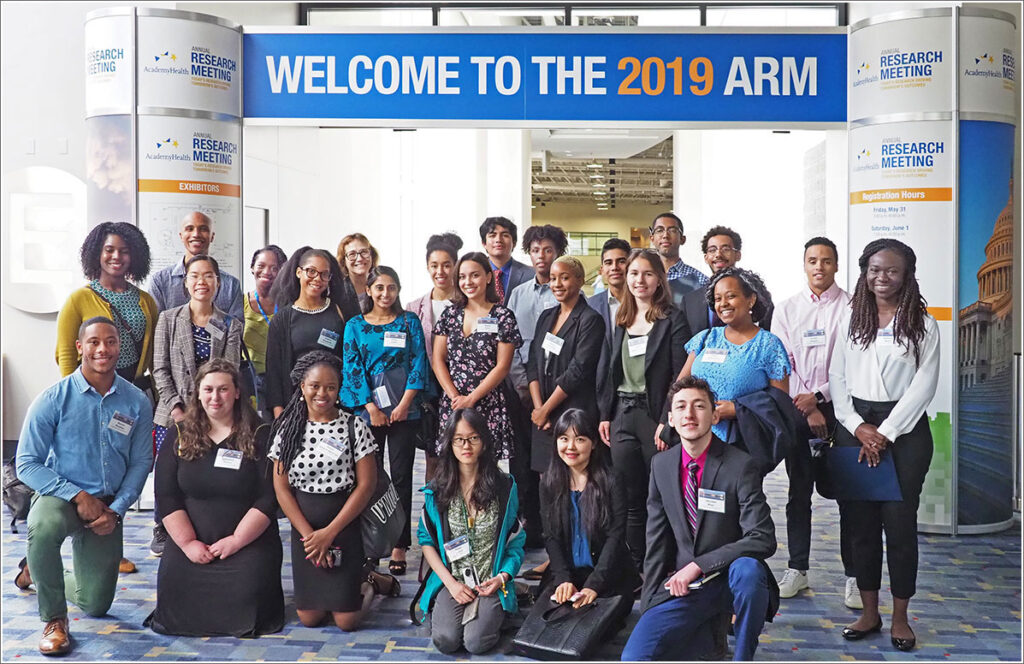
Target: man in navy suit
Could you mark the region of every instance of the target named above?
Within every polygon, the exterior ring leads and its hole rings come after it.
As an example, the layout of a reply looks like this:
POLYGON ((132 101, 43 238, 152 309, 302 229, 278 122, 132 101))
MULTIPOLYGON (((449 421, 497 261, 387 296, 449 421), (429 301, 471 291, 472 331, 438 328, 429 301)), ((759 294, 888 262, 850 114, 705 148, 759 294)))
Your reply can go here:
POLYGON ((709 645, 714 623, 722 610, 736 613, 734 661, 752 661, 764 622, 778 607, 778 587, 765 561, 777 550, 774 526, 756 463, 748 454, 715 438, 710 428, 718 421, 713 392, 704 380, 692 377, 675 382, 670 390, 669 420, 683 443, 658 454, 652 460, 648 500, 647 543, 640 617, 622 653, 622 661, 691 660, 701 657, 700 647, 709 645))
POLYGON ((619 305, 625 293, 625 266, 631 251, 629 243, 621 238, 611 238, 605 242, 602 248, 600 273, 606 289, 588 298, 588 304, 601 315, 605 323, 605 342, 597 370, 597 385, 599 394, 607 377, 612 340, 614 336, 615 320, 619 305))
POLYGON ((532 268, 512 258, 511 254, 518 238, 517 225, 505 217, 487 217, 479 229, 482 244, 486 253, 489 257, 495 278, 495 286, 502 305, 506 304, 512 291, 517 286, 533 278, 536 274, 532 268))

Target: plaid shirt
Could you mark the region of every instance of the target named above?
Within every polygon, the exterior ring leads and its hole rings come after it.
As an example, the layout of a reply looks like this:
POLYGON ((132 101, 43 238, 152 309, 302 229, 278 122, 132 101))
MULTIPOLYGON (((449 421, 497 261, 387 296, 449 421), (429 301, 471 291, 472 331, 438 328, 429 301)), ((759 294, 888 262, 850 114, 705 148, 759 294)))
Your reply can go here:
POLYGON ((705 274, 693 267, 685 264, 681 259, 667 270, 667 278, 670 280, 675 280, 687 277, 697 280, 701 286, 706 286, 710 280, 705 274))

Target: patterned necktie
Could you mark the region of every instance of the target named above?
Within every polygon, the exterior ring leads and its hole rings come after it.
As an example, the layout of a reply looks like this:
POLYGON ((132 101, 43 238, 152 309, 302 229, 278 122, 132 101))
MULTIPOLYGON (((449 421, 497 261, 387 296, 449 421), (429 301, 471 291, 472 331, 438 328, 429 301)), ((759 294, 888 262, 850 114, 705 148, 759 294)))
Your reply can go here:
POLYGON ((687 515, 687 519, 690 527, 691 533, 695 538, 697 527, 697 474, 699 467, 696 461, 692 460, 687 464, 688 474, 684 494, 687 515))
POLYGON ((497 269, 494 271, 495 281, 495 288, 500 304, 505 304, 505 291, 502 278, 503 273, 503 269, 497 269))

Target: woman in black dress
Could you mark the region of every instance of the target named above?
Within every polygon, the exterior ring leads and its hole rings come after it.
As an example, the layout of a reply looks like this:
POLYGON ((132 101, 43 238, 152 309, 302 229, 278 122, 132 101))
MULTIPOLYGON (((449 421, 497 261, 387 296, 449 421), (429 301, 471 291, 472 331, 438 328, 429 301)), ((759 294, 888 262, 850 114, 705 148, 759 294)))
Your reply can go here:
POLYGON ((265 451, 270 427, 262 424, 246 399, 241 398, 237 368, 225 358, 215 358, 200 367, 183 421, 170 428, 156 466, 155 486, 159 518, 171 537, 160 560, 157 585, 157 607, 144 623, 158 633, 187 636, 221 636, 252 637, 281 630, 284 623, 284 602, 281 584, 282 553, 276 518, 277 506, 265 451))
POLYGON ((273 442, 268 456, 275 461, 273 485, 281 508, 291 523, 291 554, 297 615, 304 626, 319 626, 329 615, 344 632, 356 630, 376 592, 396 596, 401 588, 396 578, 372 571, 365 561, 359 517, 371 500, 376 484, 377 470, 374 454, 376 447, 369 425, 361 418, 340 410, 338 397, 343 367, 342 360, 331 352, 317 350, 300 357, 289 379, 299 386, 273 426, 273 442))
POLYGON ((346 286, 336 259, 330 252, 305 246, 295 251, 282 267, 271 291, 272 299, 280 308, 270 323, 268 333, 264 387, 268 406, 277 418, 293 394, 295 385, 289 376, 297 360, 305 353, 315 350, 326 350, 341 359, 345 322, 361 313, 359 304, 350 286, 346 286))

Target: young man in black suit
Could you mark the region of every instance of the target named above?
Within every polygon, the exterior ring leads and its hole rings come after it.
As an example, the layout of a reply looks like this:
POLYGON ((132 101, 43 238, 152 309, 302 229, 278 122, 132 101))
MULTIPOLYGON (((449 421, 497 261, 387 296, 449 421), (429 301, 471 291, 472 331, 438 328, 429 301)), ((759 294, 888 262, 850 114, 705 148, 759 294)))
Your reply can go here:
POLYGON ((669 392, 670 404, 669 419, 683 443, 653 457, 648 498, 647 544, 640 618, 622 653, 622 660, 690 660, 700 658, 699 646, 709 644, 713 623, 722 610, 736 613, 734 661, 752 661, 764 622, 778 608, 778 587, 765 561, 777 550, 774 527, 757 466, 750 456, 716 438, 710 428, 718 421, 714 395, 705 380, 689 377, 674 384, 669 392))

